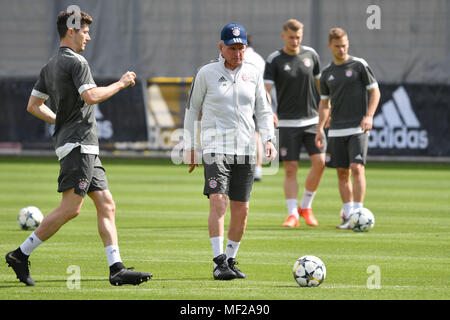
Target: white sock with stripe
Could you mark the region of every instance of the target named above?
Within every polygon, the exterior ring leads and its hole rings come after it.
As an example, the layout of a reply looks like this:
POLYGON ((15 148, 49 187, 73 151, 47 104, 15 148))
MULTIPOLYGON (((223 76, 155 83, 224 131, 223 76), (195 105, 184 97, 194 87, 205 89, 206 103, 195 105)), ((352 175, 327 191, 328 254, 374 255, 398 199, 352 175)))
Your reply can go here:
POLYGON ((309 191, 305 189, 304 188, 304 192, 302 198, 300 202, 300 208, 303 209, 309 209, 312 207, 312 203, 316 192, 309 191))
POLYGON ((235 258, 237 254, 239 248, 240 242, 236 242, 229 239, 228 238, 225 252, 227 257, 227 261, 230 258, 235 258))
POLYGON ((116 245, 111 245, 104 248, 108 261, 108 265, 111 266, 116 263, 118 262, 122 262, 120 254, 119 247, 116 245))
POLYGON ((36 249, 39 245, 43 243, 35 234, 33 231, 30 236, 20 245, 21 252, 28 256, 32 253, 32 251, 36 249))

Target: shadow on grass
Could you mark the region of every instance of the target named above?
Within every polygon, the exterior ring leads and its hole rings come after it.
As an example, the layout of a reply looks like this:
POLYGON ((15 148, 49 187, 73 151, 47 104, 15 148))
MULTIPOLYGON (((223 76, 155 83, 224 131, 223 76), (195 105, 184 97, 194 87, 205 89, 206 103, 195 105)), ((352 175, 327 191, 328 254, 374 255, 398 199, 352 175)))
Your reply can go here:
MULTIPOLYGON (((27 286, 21 282, 12 280, 13 281, 5 281, 0 285, 0 289, 17 288, 17 287, 30 288, 38 287, 42 285, 54 283, 66 283, 68 279, 53 279, 49 280, 39 280, 35 281, 36 285, 34 286, 27 286)), ((197 277, 199 278, 184 278, 180 279, 180 278, 176 279, 166 278, 152 278, 148 283, 156 282, 158 283, 170 281, 173 282, 180 282, 203 281, 215 281, 211 278, 202 277, 204 278, 197 277)), ((92 282, 109 282, 109 278, 98 278, 94 279, 81 279, 81 283, 92 282)))
MULTIPOLYGON (((21 287, 28 288, 39 287, 40 284, 53 283, 65 283, 69 280, 65 279, 52 279, 50 280, 39 280, 35 281, 36 286, 28 286, 18 281, 20 280, 12 281, 5 281, 0 285, 0 289, 9 288, 14 288, 21 287)), ((82 279, 81 282, 107 282, 110 280, 106 278, 100 278, 98 279, 82 279)))

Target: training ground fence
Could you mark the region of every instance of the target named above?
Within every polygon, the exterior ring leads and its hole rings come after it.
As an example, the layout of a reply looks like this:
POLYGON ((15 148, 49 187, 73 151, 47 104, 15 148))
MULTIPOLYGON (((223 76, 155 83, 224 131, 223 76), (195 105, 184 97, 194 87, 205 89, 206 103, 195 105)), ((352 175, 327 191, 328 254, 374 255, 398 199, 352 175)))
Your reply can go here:
POLYGON ((53 127, 31 116, 26 110, 30 93, 42 67, 55 54, 60 43, 55 23, 58 12, 76 7, 90 14, 94 20, 90 27, 91 40, 82 54, 88 60, 97 85, 105 85, 115 81, 128 69, 137 73, 138 79, 136 86, 122 91, 110 99, 95 106, 101 153, 114 156, 169 157, 174 148, 179 148, 185 109, 193 76, 200 66, 219 56, 218 45, 221 27, 230 22, 238 22, 244 25, 252 40, 252 47, 264 58, 285 45, 280 35, 283 23, 290 18, 299 19, 304 25, 302 44, 314 48, 320 57, 322 69, 334 58, 328 48, 329 28, 340 27, 348 31, 350 44, 349 54, 365 59, 371 67, 380 85, 381 97, 370 136, 368 158, 381 160, 434 161, 449 161, 450 157, 450 0, 347 0, 343 1, 329 0, 133 0, 37 0, 0 0, 0 155, 54 155, 52 140, 53 127))
MULTIPOLYGON (((182 138, 184 114, 192 81, 191 77, 160 77, 144 80, 138 79, 135 86, 122 91, 108 100, 94 106, 101 152, 105 155, 135 157, 171 157, 173 150, 182 148, 182 138)), ((377 160, 434 161, 448 161, 450 157, 450 109, 447 104, 450 99, 450 85, 405 84, 401 85, 380 83, 381 100, 374 118, 373 128, 370 133, 368 157, 377 160)), ((0 155, 36 155, 41 156, 54 155, 52 140, 53 126, 34 117, 26 111, 29 96, 36 79, 31 77, 30 78, 0 79, 0 92, 2 99, 0 106, 0 155)), ((116 80, 112 79, 95 79, 98 86, 107 85, 116 80)), ((48 99, 49 107, 53 107, 48 99)))

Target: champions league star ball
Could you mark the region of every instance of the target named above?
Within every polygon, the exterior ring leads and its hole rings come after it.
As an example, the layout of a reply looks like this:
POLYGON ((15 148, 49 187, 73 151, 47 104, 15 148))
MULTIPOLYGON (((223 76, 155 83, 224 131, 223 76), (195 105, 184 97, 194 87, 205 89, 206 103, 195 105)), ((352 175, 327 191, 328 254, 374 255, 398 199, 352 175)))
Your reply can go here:
POLYGON ((320 285, 325 279, 326 275, 326 269, 324 263, 318 257, 306 255, 298 259, 295 263, 293 269, 293 274, 294 278, 298 284, 302 287, 316 287, 320 285))
POLYGON ((353 211, 349 221, 349 226, 353 231, 358 232, 367 232, 373 229, 375 223, 375 219, 373 214, 369 209, 365 208, 358 208, 353 211))
POLYGON ((22 230, 33 230, 37 228, 43 220, 43 216, 41 212, 37 207, 33 206, 29 206, 24 208, 23 208, 19 211, 17 219, 19 226, 22 230))

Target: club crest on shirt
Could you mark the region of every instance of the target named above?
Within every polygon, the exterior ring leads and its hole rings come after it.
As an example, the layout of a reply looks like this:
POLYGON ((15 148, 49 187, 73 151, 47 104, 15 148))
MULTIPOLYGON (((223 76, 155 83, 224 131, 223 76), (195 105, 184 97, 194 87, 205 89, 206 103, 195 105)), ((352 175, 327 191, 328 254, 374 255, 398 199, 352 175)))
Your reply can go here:
POLYGON ((304 65, 309 68, 311 65, 311 60, 308 58, 304 58, 303 61, 304 65))
POLYGON ((347 69, 345 73, 346 77, 351 77, 353 73, 352 70, 348 69, 348 71, 347 69))
POLYGON ((241 76, 242 80, 246 82, 249 80, 249 76, 245 73, 244 72, 241 76))

